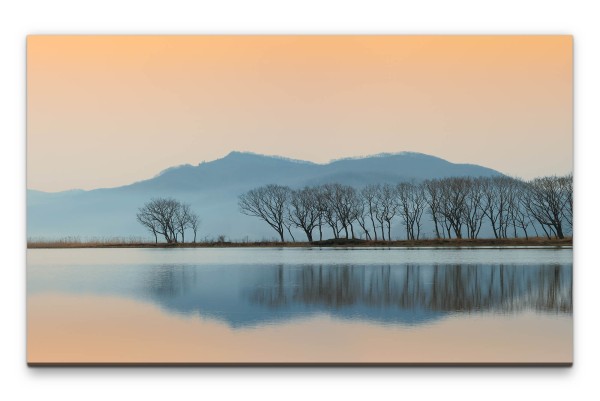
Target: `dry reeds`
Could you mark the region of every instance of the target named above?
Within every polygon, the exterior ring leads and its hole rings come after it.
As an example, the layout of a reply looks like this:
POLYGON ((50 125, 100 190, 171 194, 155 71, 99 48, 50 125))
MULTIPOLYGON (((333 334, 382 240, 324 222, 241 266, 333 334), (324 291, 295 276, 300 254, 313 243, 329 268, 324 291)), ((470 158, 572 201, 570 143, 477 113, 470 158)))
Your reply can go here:
POLYGON ((226 241, 222 238, 212 239, 205 238, 203 241, 194 243, 189 242, 172 244, 158 243, 139 237, 115 237, 99 238, 95 237, 83 239, 79 237, 66 237, 54 240, 39 238, 28 238, 27 247, 31 249, 40 248, 197 248, 258 247, 490 247, 505 246, 509 247, 516 246, 573 246, 572 238, 558 239, 549 239, 541 237, 532 238, 484 239, 434 239, 412 240, 373 241, 354 239, 334 239, 310 242, 281 242, 266 240, 251 242, 246 239, 239 241, 226 241))

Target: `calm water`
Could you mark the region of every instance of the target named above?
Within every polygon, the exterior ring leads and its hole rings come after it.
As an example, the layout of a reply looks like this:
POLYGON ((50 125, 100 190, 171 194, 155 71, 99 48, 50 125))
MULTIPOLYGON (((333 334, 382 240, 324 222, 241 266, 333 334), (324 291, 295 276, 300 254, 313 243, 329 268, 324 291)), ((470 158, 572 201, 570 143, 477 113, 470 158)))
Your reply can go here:
POLYGON ((33 363, 96 362, 396 362, 405 363, 434 362, 545 362, 568 363, 572 361, 572 249, 545 248, 477 249, 251 249, 112 249, 28 250, 27 283, 28 305, 28 361, 33 363))

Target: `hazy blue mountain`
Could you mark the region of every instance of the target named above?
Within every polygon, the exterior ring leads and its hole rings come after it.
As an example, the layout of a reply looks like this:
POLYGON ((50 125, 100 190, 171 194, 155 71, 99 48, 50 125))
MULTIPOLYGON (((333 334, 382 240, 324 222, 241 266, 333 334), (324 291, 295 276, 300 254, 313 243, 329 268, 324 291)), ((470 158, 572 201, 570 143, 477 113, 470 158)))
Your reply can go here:
POLYGON ((252 188, 272 183, 298 187, 333 182, 337 182, 359 187, 372 183, 396 183, 402 180, 438 178, 453 176, 492 176, 502 174, 497 171, 481 166, 468 164, 455 164, 436 157, 417 153, 382 154, 369 157, 337 160, 327 164, 322 164, 250 153, 232 152, 224 158, 194 166, 184 165, 167 169, 150 179, 119 187, 86 191, 76 190, 53 193, 28 190, 27 209, 27 225, 28 237, 58 238, 68 236, 93 237, 110 237, 149 236, 135 220, 136 210, 152 197, 169 196, 190 203, 203 220, 198 239, 206 237, 213 238, 222 234, 231 239, 273 239, 275 233, 257 219, 240 214, 237 205, 238 196, 252 188))

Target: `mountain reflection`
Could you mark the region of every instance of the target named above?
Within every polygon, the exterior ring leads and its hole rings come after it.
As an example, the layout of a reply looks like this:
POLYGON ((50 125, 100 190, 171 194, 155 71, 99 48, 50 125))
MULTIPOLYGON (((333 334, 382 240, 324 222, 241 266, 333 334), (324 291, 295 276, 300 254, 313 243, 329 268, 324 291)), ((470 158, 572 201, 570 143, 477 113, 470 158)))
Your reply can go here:
POLYGON ((219 266, 211 268, 183 265, 165 265, 147 272, 143 293, 166 309, 181 314, 197 314, 222 320, 235 327, 287 320, 318 313, 324 313, 341 318, 366 320, 384 323, 419 324, 441 318, 450 313, 514 313, 527 310, 545 313, 572 313, 572 266, 554 265, 522 266, 505 265, 322 265, 219 266))
POLYGON ((351 266, 304 266, 292 270, 279 266, 274 268, 270 282, 262 282, 249 294, 249 299, 253 302, 275 308, 294 303, 310 305, 321 305, 327 308, 339 308, 359 304, 381 307, 397 307, 403 309, 421 309, 444 312, 457 311, 461 312, 484 311, 511 312, 526 309, 547 312, 572 312, 572 290, 570 269, 559 266, 541 266, 527 267, 511 266, 451 265, 421 266, 415 265, 367 267, 351 266))

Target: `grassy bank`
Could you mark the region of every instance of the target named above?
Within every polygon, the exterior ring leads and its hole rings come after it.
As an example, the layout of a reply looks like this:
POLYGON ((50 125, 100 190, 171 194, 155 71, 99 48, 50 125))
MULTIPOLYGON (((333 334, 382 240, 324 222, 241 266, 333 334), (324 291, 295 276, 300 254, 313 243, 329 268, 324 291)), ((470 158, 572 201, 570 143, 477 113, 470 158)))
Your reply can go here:
POLYGON ((271 242, 267 241, 253 242, 218 242, 214 241, 208 242, 168 244, 164 243, 145 242, 137 240, 94 240, 90 241, 70 240, 62 240, 50 241, 38 240, 28 241, 27 249, 74 248, 217 248, 240 247, 467 247, 528 246, 572 246, 572 238, 558 239, 539 238, 521 238, 499 239, 430 239, 420 240, 372 241, 353 239, 334 239, 310 242, 271 242))

